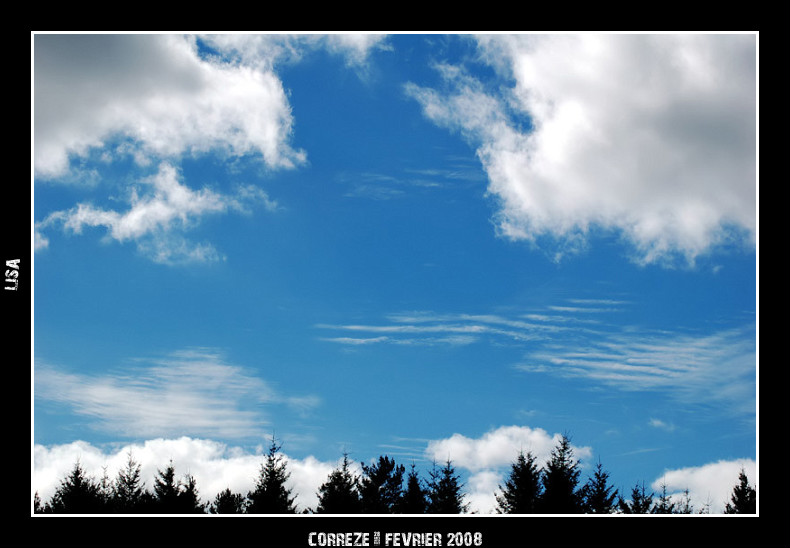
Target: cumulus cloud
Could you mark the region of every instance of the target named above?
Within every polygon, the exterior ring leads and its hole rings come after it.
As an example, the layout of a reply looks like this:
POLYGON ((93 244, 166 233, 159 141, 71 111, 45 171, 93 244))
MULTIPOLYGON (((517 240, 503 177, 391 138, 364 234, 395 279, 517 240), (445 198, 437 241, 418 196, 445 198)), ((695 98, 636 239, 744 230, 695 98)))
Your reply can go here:
POLYGON ((275 391, 260 377, 242 367, 225 363, 221 355, 208 349, 193 349, 175 352, 165 357, 152 359, 148 366, 120 370, 102 375, 74 374, 41 362, 36 363, 34 374, 34 396, 39 403, 67 405, 75 413, 90 419, 90 425, 96 429, 128 437, 147 438, 181 434, 218 437, 222 439, 243 439, 260 435, 260 426, 269 422, 261 406, 285 405, 300 413, 319 404, 314 396, 285 396, 275 391))
MULTIPOLYGON (((551 452, 557 445, 561 438, 560 434, 549 435, 544 429, 521 426, 507 426, 497 428, 476 439, 467 437, 457 433, 448 438, 431 441, 426 450, 426 455, 440 463, 449 459, 457 466, 472 471, 505 467, 513 463, 520 452, 532 452, 540 463, 547 461, 551 452)), ((582 459, 591 457, 590 447, 573 447, 575 456, 582 459)))
POLYGON ((757 482, 757 475, 756 462, 752 459, 737 459, 728 461, 722 460, 700 466, 669 470, 651 484, 651 488, 656 492, 661 492, 662 484, 666 485, 667 491, 676 502, 682 500, 683 491, 687 490, 695 511, 703 510, 705 505, 710 504, 709 513, 723 513, 725 506, 730 500, 733 489, 739 482, 739 473, 743 469, 749 479, 750 485, 757 488, 758 498, 760 491, 757 482))
POLYGON ((36 224, 36 248, 47 248, 48 241, 42 231, 51 226, 60 226, 66 231, 79 234, 86 227, 106 227, 108 238, 121 242, 132 240, 136 242, 140 251, 156 262, 164 263, 213 261, 219 259, 219 253, 209 244, 194 244, 179 236, 176 232, 193 226, 205 215, 223 213, 230 211, 245 212, 254 205, 261 204, 270 211, 278 207, 263 190, 253 186, 241 186, 234 194, 224 195, 208 189, 193 190, 183 183, 177 168, 164 162, 155 175, 141 179, 139 184, 131 187, 128 197, 129 209, 122 212, 97 207, 91 204, 81 203, 69 210, 53 212, 36 224))
POLYGON ((290 146, 289 142, 293 119, 282 83, 271 70, 218 62, 200 56, 195 38, 177 35, 74 35, 39 34, 34 37, 34 163, 36 176, 51 178, 66 175, 72 158, 86 157, 92 150, 103 149, 105 153, 125 152, 133 155, 143 164, 153 157, 171 159, 186 154, 197 154, 214 151, 236 156, 259 153, 269 167, 292 167, 305 161, 305 153, 290 146), (117 144, 117 151, 106 147, 117 144))
MULTIPOLYGON (((457 433, 448 438, 430 441, 425 452, 426 457, 440 464, 450 460, 454 466, 469 473, 465 490, 471 511, 479 513, 491 513, 495 511, 496 503, 495 495, 504 481, 510 467, 516 460, 520 452, 531 452, 536 458, 539 466, 543 466, 550 458, 552 450, 556 448, 561 439, 561 434, 551 435, 543 429, 524 426, 503 426, 485 433, 479 438, 470 438, 457 433)), ((583 463, 591 458, 593 452, 589 446, 572 446, 574 457, 583 463)))
POLYGON ((270 69, 277 64, 298 62, 307 54, 318 49, 324 49, 343 58, 347 67, 357 69, 364 69, 368 62, 371 52, 378 49, 388 49, 386 42, 386 35, 365 33, 305 34, 249 34, 236 33, 216 35, 201 35, 201 39, 221 54, 242 64, 270 69))
MULTIPOLYGON (((49 500, 62 479, 67 476, 77 460, 87 473, 97 479, 101 478, 105 470, 111 480, 126 466, 129 455, 141 466, 141 476, 147 489, 152 490, 157 471, 163 469, 172 459, 177 477, 189 473, 195 478, 202 502, 210 503, 220 491, 228 488, 233 492, 245 495, 253 489, 265 456, 265 449, 261 447, 255 452, 206 439, 182 437, 170 439, 159 438, 106 450, 80 440, 69 444, 47 446, 36 444, 34 448, 34 467, 32 487, 44 502, 49 500)), ((311 456, 301 459, 292 458, 281 452, 291 476, 286 486, 292 489, 298 509, 315 508, 318 502, 317 491, 338 463, 320 461, 311 456)))
POLYGON ((717 244, 746 236, 747 243, 755 237, 756 223, 756 38, 752 35, 498 35, 477 37, 480 55, 509 85, 497 86, 472 77, 461 66, 439 65, 447 88, 439 90, 409 84, 406 91, 422 105, 426 116, 438 124, 461 132, 475 147, 489 178, 489 194, 497 199, 496 225, 503 236, 549 246, 558 256, 583 248, 592 229, 615 230, 632 244, 638 261, 646 263, 669 260, 678 254, 691 261, 717 244))

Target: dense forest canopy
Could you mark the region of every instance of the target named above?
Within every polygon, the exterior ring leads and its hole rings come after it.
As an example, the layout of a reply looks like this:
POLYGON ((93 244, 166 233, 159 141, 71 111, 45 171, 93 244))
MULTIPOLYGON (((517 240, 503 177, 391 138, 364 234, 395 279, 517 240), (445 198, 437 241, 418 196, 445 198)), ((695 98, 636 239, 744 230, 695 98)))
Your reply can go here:
MULTIPOLYGON (((188 514, 201 513, 224 514, 294 514, 298 511, 292 491, 288 486, 289 473, 286 460, 280 453, 281 447, 273 438, 251 490, 245 494, 233 492, 228 487, 207 503, 202 501, 195 478, 189 474, 177 478, 173 461, 157 471, 152 492, 146 488, 141 477, 141 467, 130 452, 126 464, 112 480, 105 473, 98 479, 87 475, 79 460, 61 481, 52 498, 44 503, 36 492, 33 503, 36 514, 188 514)), ((634 485, 629 494, 620 493, 609 481, 609 474, 599 460, 590 476, 583 481, 579 460, 574 457, 569 437, 562 436, 547 462, 541 466, 533 454, 521 452, 512 464, 508 477, 495 493, 498 514, 701 514, 710 513, 710 500, 696 506, 686 490, 680 498, 668 494, 664 484, 659 494, 649 491, 643 482, 634 485)), ((450 459, 441 466, 434 462, 427 478, 421 477, 413 464, 408 474, 403 466, 384 454, 371 464, 361 463, 361 473, 355 473, 348 455, 344 454, 341 464, 330 473, 318 491, 317 507, 303 509, 301 513, 332 514, 462 514, 470 510, 463 484, 450 459)), ((724 509, 725 514, 756 514, 756 489, 742 469, 724 509)))

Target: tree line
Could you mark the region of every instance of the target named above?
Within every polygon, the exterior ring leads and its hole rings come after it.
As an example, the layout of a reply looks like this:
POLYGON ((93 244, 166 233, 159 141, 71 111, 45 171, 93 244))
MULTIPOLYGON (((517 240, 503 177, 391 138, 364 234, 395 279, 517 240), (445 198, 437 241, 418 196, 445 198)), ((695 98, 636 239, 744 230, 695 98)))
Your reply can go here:
MULTIPOLYGON (((254 488, 246 494, 236 493, 226 488, 209 503, 201 502, 195 478, 189 474, 177 479, 172 461, 155 475, 153 491, 146 489, 141 478, 141 467, 129 453, 126 464, 111 481, 105 469, 100 480, 88 476, 78 460, 47 503, 34 494, 34 513, 101 514, 105 513, 142 514, 294 514, 298 512, 293 493, 286 485, 290 476, 280 447, 273 438, 255 481, 254 488)), ((574 457, 569 437, 563 435, 542 468, 531 452, 521 452, 512 464, 508 477, 495 494, 497 512, 503 514, 650 514, 678 514, 709 513, 709 502, 695 510, 687 489, 680 500, 669 497, 664 484, 660 493, 648 492, 643 483, 635 485, 627 499, 610 484, 608 473, 599 461, 587 481, 581 482, 580 462, 574 457)), ((450 459, 440 466, 435 462, 426 479, 419 475, 413 463, 407 474, 406 468, 386 455, 371 464, 361 463, 361 474, 354 473, 348 455, 344 454, 342 462, 319 488, 317 507, 304 509, 302 513, 331 514, 460 514, 470 511, 460 478, 450 459)), ((756 490, 742 469, 724 513, 756 513, 756 490)))

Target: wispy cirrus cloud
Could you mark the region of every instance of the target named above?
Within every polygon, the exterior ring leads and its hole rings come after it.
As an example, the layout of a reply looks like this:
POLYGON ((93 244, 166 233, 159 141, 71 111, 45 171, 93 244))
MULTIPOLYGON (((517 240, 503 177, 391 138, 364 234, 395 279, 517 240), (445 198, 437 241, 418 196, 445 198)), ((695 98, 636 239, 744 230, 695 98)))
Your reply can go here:
POLYGON ((519 317, 513 318, 492 314, 440 314, 429 312, 414 312, 388 315, 386 324, 319 324, 315 327, 326 330, 372 334, 376 337, 355 338, 343 337, 323 337, 322 340, 340 343, 354 344, 367 343, 383 343, 407 345, 430 344, 464 345, 487 340, 496 340, 524 342, 544 337, 546 333, 563 329, 561 326, 539 321, 526 321, 519 317))
POLYGON ((669 391, 676 397, 689 401, 726 402, 735 403, 734 411, 754 413, 756 377, 756 334, 754 325, 706 333, 660 332, 633 328, 616 332, 605 333, 602 337, 578 337, 527 352, 522 363, 514 367, 520 371, 583 379, 624 390, 656 390, 669 391))
POLYGON ((652 329, 623 322, 622 315, 634 304, 624 300, 612 299, 569 299, 529 313, 487 314, 412 312, 387 315, 387 322, 373 324, 318 324, 317 329, 334 334, 320 338, 325 341, 347 346, 399 345, 450 346, 481 344, 505 346, 524 352, 512 369, 528 374, 542 374, 575 379, 628 391, 663 391, 686 401, 727 403, 733 412, 754 413, 756 377, 756 330, 754 325, 702 331, 652 329))
POLYGON ((425 116, 437 124, 459 132, 473 144, 489 180, 488 192, 497 202, 496 226, 505 238, 533 242, 558 257, 585 247, 590 233, 596 228, 618 233, 631 243, 638 263, 670 262, 677 255, 689 262, 717 245, 731 241, 753 243, 756 229, 756 37, 752 35, 625 35, 581 34, 577 35, 489 35, 475 37, 480 56, 507 84, 487 82, 472 76, 463 65, 436 65, 444 86, 432 88, 409 82, 405 90, 422 106, 425 116))
POLYGON ((261 436, 260 427, 269 422, 262 408, 269 406, 286 406, 297 412, 316 407, 321 401, 315 396, 285 396, 274 390, 265 380, 243 367, 227 364, 220 353, 209 349, 190 349, 175 352, 167 356, 148 360, 149 365, 125 368, 100 375, 70 373, 61 368, 40 361, 36 363, 34 374, 34 396, 39 402, 66 405, 75 413, 88 418, 93 428, 130 437, 164 437, 174 435, 209 436, 224 439, 237 439, 261 436))

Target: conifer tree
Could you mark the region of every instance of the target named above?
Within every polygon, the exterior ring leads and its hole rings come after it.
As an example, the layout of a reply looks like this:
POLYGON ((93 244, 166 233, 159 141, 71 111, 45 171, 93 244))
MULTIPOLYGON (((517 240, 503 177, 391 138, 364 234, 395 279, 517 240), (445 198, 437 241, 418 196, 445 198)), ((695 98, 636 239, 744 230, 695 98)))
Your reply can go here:
POLYGON ((541 512, 549 514, 574 514, 582 512, 582 501, 581 494, 577 489, 580 474, 579 463, 574 457, 569 437, 563 434, 558 444, 551 452, 551 456, 543 471, 543 495, 541 499, 541 512))
POLYGON ((678 513, 676 503, 672 501, 670 497, 667 493, 667 487, 665 482, 662 482, 661 487, 661 493, 658 500, 653 506, 650 511, 650 513, 657 514, 673 514, 678 513))
POLYGON ((582 495, 584 503, 584 510, 586 513, 607 514, 613 513, 617 507, 617 503, 618 491, 608 484, 609 474, 604 469, 599 460, 593 475, 588 481, 582 489, 582 495))
POLYGON ((676 513, 681 514, 694 514, 694 509, 691 500, 688 488, 683 491, 683 495, 681 499, 678 503, 676 509, 676 513))
POLYGON ((179 513, 179 498, 180 484, 176 479, 174 466, 172 460, 164 471, 158 469, 156 478, 154 480, 154 508, 157 513, 179 513))
POLYGON ((648 495, 643 481, 641 484, 636 484, 632 489, 630 501, 626 501, 621 497, 619 500, 618 505, 622 513, 629 514, 646 514, 650 513, 653 505, 653 494, 652 492, 648 495))
POLYGON ((403 494, 403 476, 406 469, 401 465, 396 465, 395 461, 386 456, 380 456, 378 462, 371 465, 361 464, 362 470, 362 477, 360 478, 359 489, 362 512, 372 514, 387 514, 396 512, 403 494))
POLYGON ((215 499, 209 507, 209 512, 213 514, 241 514, 245 512, 245 502, 244 497, 240 494, 231 492, 230 488, 226 488, 215 496, 215 499))
POLYGON ((415 465, 412 464, 411 469, 407 477, 406 484, 406 488, 401 499, 398 512, 405 514, 422 514, 426 513, 428 504, 427 499, 427 492, 422 484, 422 480, 417 473, 415 465))
POLYGON ((742 468, 739 474, 739 484, 735 486, 731 495, 731 500, 726 504, 724 512, 727 514, 756 514, 756 489, 750 485, 744 470, 742 468))
POLYGON ((296 498, 291 496, 292 490, 285 486, 290 476, 284 458, 279 452, 281 446, 277 444, 273 436, 265 462, 261 465, 259 475, 256 481, 255 489, 248 494, 248 500, 247 513, 264 514, 289 514, 296 513, 294 502, 296 498))
POLYGON ((517 514, 527 514, 536 513, 541 495, 541 473, 538 467, 535 456, 529 451, 526 455, 521 451, 513 465, 512 463, 510 474, 505 483, 505 487, 500 489, 500 493, 495 496, 497 503, 496 513, 517 514))
POLYGON ((178 513, 189 514, 200 514, 205 513, 205 504, 201 502, 196 480, 192 475, 187 473, 184 477, 184 480, 178 493, 178 513))
POLYGON ((358 487, 359 482, 357 476, 351 472, 348 454, 344 453, 342 465, 331 472, 326 482, 320 486, 318 494, 319 502, 315 513, 324 514, 356 514, 361 513, 361 504, 358 487))
POLYGON ((113 509, 115 513, 137 513, 146 512, 149 508, 152 501, 152 496, 145 490, 143 481, 141 479, 141 466, 134 460, 131 451, 128 455, 126 466, 119 471, 112 487, 113 509))
POLYGON ((68 476, 62 480, 53 496, 49 505, 49 510, 53 513, 86 514, 101 513, 104 508, 98 485, 91 477, 87 476, 78 460, 68 476))
POLYGON ((455 470, 449 458, 443 467, 437 468, 435 462, 431 472, 428 487, 427 497, 428 503, 426 513, 433 514, 460 514, 466 512, 468 508, 468 504, 464 503, 464 495, 462 491, 462 486, 459 482, 460 478, 456 475, 455 470))
POLYGON ((106 465, 103 469, 102 477, 98 483, 99 491, 99 495, 101 499, 104 512, 112 512, 113 496, 113 486, 112 482, 109 478, 106 465))

